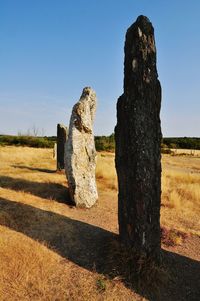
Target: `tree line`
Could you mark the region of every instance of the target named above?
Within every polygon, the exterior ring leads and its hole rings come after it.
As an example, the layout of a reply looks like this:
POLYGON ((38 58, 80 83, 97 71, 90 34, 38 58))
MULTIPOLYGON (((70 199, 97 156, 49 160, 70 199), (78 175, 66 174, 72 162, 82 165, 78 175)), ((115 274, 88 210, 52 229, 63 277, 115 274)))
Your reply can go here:
POLYGON ((163 138, 162 144, 163 142, 163 147, 165 147, 175 149, 189 149, 200 150, 200 138, 194 137, 174 137, 170 138, 163 138))
MULTIPOLYGON (((10 135, 0 135, 0 145, 5 145, 26 146, 40 148, 53 148, 54 144, 57 140, 57 136, 46 136, 42 137, 25 135, 18 135, 14 136, 10 135)), ((172 149, 189 149, 200 150, 200 138, 194 137, 174 137, 170 138, 163 138, 162 141, 161 148, 163 152, 172 149)), ((95 136, 95 145, 97 151, 109 151, 113 152, 115 149, 115 142, 114 133, 109 136, 95 136)))

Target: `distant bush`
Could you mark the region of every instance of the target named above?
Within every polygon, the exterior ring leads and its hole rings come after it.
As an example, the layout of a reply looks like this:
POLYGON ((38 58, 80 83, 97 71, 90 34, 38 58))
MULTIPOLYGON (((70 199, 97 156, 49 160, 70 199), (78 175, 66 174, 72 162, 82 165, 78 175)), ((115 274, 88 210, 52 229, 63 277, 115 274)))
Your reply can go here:
MULTIPOLYGON (((25 135, 12 136, 10 135, 0 135, 0 145, 7 145, 26 146, 42 148, 52 148, 56 142, 57 138, 56 136, 44 137, 25 135)), ((186 137, 182 138, 163 138, 161 145, 161 152, 167 154, 172 154, 172 151, 169 149, 187 149, 200 150, 200 138, 189 138, 186 137)), ((115 152, 115 142, 114 133, 109 136, 95 136, 95 145, 97 151, 106 151, 115 152)))
POLYGON ((161 148, 161 153, 164 154, 173 154, 173 151, 171 149, 167 148, 161 148))
POLYGON ((16 136, 4 135, 0 135, 0 145, 9 145, 22 146, 26 146, 40 148, 53 148, 55 141, 56 140, 51 139, 51 136, 50 139, 47 137, 42 137, 24 136, 16 136))
POLYGON ((115 149, 115 143, 114 134, 113 134, 109 136, 96 136, 95 138, 95 142, 96 150, 99 151, 114 151, 115 149))
POLYGON ((174 138, 163 138, 163 143, 168 146, 167 147, 175 149, 189 149, 200 150, 200 138, 192 137, 176 137, 178 138, 172 137, 174 138))
MULTIPOLYGON (((196 138, 184 137, 182 138, 164 138, 162 139, 161 148, 161 152, 165 154, 173 154, 173 151, 170 149, 187 149, 200 150, 200 138, 196 138)), ((109 136, 96 136, 95 139, 95 143, 97 151, 114 151, 115 149, 115 141, 114 134, 113 134, 109 136)))

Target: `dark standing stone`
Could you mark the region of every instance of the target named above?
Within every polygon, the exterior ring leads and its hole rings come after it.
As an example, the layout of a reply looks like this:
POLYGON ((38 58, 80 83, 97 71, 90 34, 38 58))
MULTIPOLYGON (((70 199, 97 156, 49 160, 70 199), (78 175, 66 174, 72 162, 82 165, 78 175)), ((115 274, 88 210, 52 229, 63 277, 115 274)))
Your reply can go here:
POLYGON ((115 129, 116 151, 116 165, 119 189, 118 201, 119 209, 118 207, 119 231, 121 240, 126 246, 132 248, 138 254, 159 261, 160 253, 160 206, 161 184, 161 154, 160 150, 161 138, 160 116, 161 96, 161 88, 156 67, 156 50, 154 36, 154 30, 151 23, 147 17, 143 16, 139 16, 136 21, 127 31, 125 45, 124 80, 124 94, 118 99, 117 108, 117 124, 115 129))
POLYGON ((67 137, 67 129, 64 125, 58 124, 57 125, 57 170, 60 171, 64 169, 65 167, 64 163, 64 159, 65 145, 67 137))

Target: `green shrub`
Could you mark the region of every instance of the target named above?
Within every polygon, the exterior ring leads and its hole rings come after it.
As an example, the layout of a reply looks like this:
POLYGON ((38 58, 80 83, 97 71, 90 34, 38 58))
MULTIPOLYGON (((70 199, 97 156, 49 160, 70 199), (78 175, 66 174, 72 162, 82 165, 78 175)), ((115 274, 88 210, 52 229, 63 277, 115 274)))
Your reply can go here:
POLYGON ((199 150, 200 148, 200 138, 194 137, 174 137, 172 138, 163 138, 163 143, 169 147, 170 148, 188 149, 194 149, 199 150))
POLYGON ((109 136, 96 136, 95 138, 95 142, 96 150, 99 151, 114 151, 115 149, 115 145, 114 134, 113 134, 109 136))
POLYGON ((0 145, 9 145, 22 146, 26 146, 40 148, 53 148, 55 141, 56 140, 50 139, 47 138, 49 137, 42 137, 24 136, 17 136, 1 135, 0 138, 0 145))
MULTIPOLYGON (((47 137, 48 136, 43 137, 39 137, 22 135, 17 136, 5 135, 0 135, 0 145, 7 145, 26 146, 42 148, 53 148, 54 144, 57 139, 55 136, 47 137)), ((161 153, 171 154, 170 148, 191 149, 197 150, 200 149, 200 138, 192 138, 185 137, 181 138, 163 138, 161 145, 161 153)), ((96 151, 110 151, 115 152, 115 144, 114 133, 109 136, 96 136, 95 141, 96 151)))

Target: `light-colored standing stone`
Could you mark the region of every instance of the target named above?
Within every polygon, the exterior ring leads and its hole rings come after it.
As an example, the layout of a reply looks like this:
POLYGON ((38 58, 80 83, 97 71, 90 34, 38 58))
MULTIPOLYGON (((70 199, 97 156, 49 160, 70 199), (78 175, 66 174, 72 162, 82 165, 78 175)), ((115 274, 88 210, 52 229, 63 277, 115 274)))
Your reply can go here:
POLYGON ((53 154, 53 159, 57 160, 57 143, 54 143, 53 154))
POLYGON ((68 138, 65 149, 65 167, 69 188, 71 198, 77 206, 89 208, 94 205, 98 198, 95 175, 96 161, 96 154, 93 130, 93 125, 96 108, 96 94, 91 88, 87 87, 83 89, 83 91, 79 101, 73 107, 69 128, 68 138))

